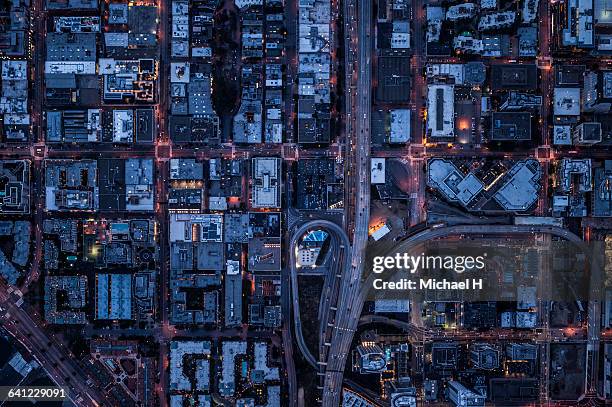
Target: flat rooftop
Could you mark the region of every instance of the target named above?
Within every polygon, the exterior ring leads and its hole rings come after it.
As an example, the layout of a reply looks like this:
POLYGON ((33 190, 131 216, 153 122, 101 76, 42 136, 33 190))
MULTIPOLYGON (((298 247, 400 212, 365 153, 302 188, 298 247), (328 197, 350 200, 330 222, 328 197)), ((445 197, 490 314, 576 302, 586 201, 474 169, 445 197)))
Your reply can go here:
POLYGON ((454 98, 454 85, 447 85, 437 84, 428 86, 427 107, 427 129, 430 137, 435 140, 442 139, 450 139, 454 138, 454 125, 455 121, 454 116, 455 115, 454 108, 455 101, 454 98))
POLYGON ((531 90, 537 88, 537 75, 538 77, 537 66, 534 64, 495 64, 491 66, 491 86, 493 90, 531 90))
POLYGON ((280 208, 280 193, 281 179, 280 174, 281 158, 267 158, 257 157, 252 159, 252 197, 251 206, 254 208, 280 208))
POLYGON ((493 112, 492 116, 491 133, 491 140, 496 141, 526 141, 531 140, 531 114, 527 112, 493 112))
POLYGON ((535 204, 539 196, 540 185, 542 174, 541 168, 539 164, 536 160, 530 159, 518 163, 513 166, 505 177, 506 181, 494 196, 498 203, 505 209, 509 211, 525 211, 535 204))
POLYGON ((411 84, 410 77, 410 58, 407 56, 382 56, 378 58, 377 76, 378 82, 376 90, 376 100, 383 102, 408 102, 410 99, 410 88, 411 84))

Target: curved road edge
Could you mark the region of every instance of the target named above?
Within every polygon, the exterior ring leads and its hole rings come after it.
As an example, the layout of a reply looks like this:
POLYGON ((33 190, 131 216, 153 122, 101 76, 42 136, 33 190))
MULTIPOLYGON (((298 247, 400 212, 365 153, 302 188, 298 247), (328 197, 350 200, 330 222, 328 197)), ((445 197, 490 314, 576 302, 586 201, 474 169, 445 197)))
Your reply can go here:
POLYGON ((345 264, 347 263, 350 244, 349 243, 348 237, 342 228, 333 222, 325 220, 313 220, 302 225, 295 230, 292 234, 289 247, 290 253, 290 263, 289 267, 290 273, 291 297, 293 304, 293 313, 294 319, 296 340, 299 348, 307 362, 317 371, 320 367, 317 360, 308 348, 304 339, 302 330, 297 277, 296 256, 297 241, 308 229, 323 228, 332 232, 345 248, 344 252, 345 264))

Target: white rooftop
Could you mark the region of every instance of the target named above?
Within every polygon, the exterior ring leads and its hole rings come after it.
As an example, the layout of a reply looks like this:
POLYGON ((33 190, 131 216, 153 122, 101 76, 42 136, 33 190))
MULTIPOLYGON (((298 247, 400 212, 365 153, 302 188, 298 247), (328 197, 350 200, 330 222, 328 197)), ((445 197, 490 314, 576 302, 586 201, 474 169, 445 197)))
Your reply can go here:
POLYGON ((453 78, 457 85, 463 84, 464 80, 464 64, 459 64, 452 63, 448 64, 428 64, 426 67, 426 75, 429 77, 438 77, 453 78))
POLYGON ((257 342, 254 346, 254 370, 258 371, 262 371, 264 380, 268 381, 279 380, 279 369, 276 367, 270 368, 267 363, 268 361, 268 345, 264 342, 257 342))
POLYGON ((458 191, 456 194, 457 198, 465 205, 466 205, 479 193, 484 189, 484 187, 480 180, 473 174, 469 173, 457 186, 458 191))
POLYGON ((376 299, 375 302, 375 306, 374 313, 408 313, 410 310, 410 304, 409 300, 405 299, 376 299))
POLYGON ((170 79, 171 83, 189 83, 190 79, 190 64, 187 62, 172 62, 170 69, 170 79))
POLYGON ((279 158, 259 158, 253 158, 252 164, 253 168, 252 179, 252 207, 257 208, 280 208, 280 167, 281 163, 279 158))
POLYGON ((504 12, 497 12, 481 16, 478 26, 478 30, 496 29, 511 26, 514 22, 516 18, 516 13, 513 11, 506 11, 504 12))
POLYGON ((390 132, 389 143, 405 143, 410 141, 411 127, 411 113, 409 109, 392 109, 390 112, 390 132))
POLYGON ((558 145, 572 145, 572 141, 571 126, 567 125, 555 125, 553 129, 553 144, 558 145))
POLYGON ((448 199, 456 201, 458 200, 456 195, 457 191, 456 187, 464 178, 464 174, 460 172, 452 162, 441 158, 439 159, 432 159, 428 165, 428 183, 442 192, 448 199))
POLYGON ((244 355, 247 351, 247 343, 244 341, 224 341, 222 344, 222 368, 221 377, 219 380, 219 393, 224 397, 233 396, 235 392, 235 358, 239 355, 244 355))
POLYGON ((114 109, 113 112, 113 142, 122 143, 128 142, 132 142, 134 137, 134 111, 126 109, 114 109))
POLYGON ((513 166, 507 175, 508 180, 496 193, 494 197, 503 208, 511 211, 522 211, 527 209, 537 201, 539 190, 539 181, 541 177, 539 163, 536 170, 531 168, 535 166, 529 164, 534 162, 534 160, 526 160, 518 163, 513 166))
POLYGON ((467 19, 473 17, 476 13, 477 9, 475 3, 461 3, 463 4, 453 5, 448 7, 446 14, 446 19, 453 21, 461 19, 467 19))
POLYGON ((385 158, 371 158, 371 184, 385 184, 385 158))
POLYGON ((170 390, 182 390, 186 391, 191 390, 191 383, 189 378, 185 374, 184 364, 186 356, 191 355, 199 356, 211 354, 211 343, 208 341, 172 341, 170 344, 170 390))
POLYGON ((554 115, 559 116, 580 116, 580 88, 557 88, 554 89, 554 115))
POLYGON ((46 61, 45 64, 45 73, 48 74, 66 73, 77 74, 96 74, 96 61, 46 61))
POLYGON ((428 97, 427 110, 428 108, 427 125, 428 131, 433 139, 444 138, 454 138, 454 85, 448 85, 436 84, 428 86, 428 97))

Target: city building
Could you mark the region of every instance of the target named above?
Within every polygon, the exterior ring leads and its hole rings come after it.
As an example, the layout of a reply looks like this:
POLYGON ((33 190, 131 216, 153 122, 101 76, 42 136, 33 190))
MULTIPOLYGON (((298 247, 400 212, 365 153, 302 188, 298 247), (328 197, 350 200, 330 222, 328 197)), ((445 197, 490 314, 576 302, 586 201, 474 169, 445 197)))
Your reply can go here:
POLYGON ((251 180, 252 195, 251 208, 263 208, 276 209, 280 208, 281 185, 282 181, 280 172, 281 170, 281 158, 265 158, 259 157, 252 159, 251 180))
POLYGON ((170 211, 200 213, 204 208, 204 196, 205 192, 204 173, 204 168, 203 163, 193 159, 170 159, 170 183, 168 201, 168 207, 170 211))
POLYGON ((209 160, 209 185, 208 196, 209 200, 208 205, 209 210, 222 211, 229 209, 239 209, 245 201, 243 197, 243 190, 244 162, 240 159, 234 159, 230 160, 226 159, 217 158, 209 160))
POLYGON ((297 163, 297 201, 296 208, 304 210, 319 210, 342 209, 343 195, 343 186, 340 182, 337 172, 337 168, 334 160, 325 158, 318 158, 316 159, 300 159, 297 163))
POLYGON ((383 350, 379 345, 372 343, 365 343, 357 346, 356 351, 358 360, 357 364, 359 369, 359 372, 363 374, 380 372, 386 370, 387 362, 383 350))
POLYGON ((538 346, 534 344, 520 343, 511 343, 506 346, 506 355, 509 359, 514 361, 533 360, 537 360, 538 350, 538 346))
POLYGON ((3 141, 10 142, 23 142, 29 140, 30 126, 31 123, 28 104, 28 63, 25 61, 3 60, 0 66, 1 75, 0 77, 2 86, 0 98, 0 110, 3 120, 3 141))
MULTIPOLYGON (((128 220, 115 219, 111 220, 83 220, 81 240, 84 261, 92 262, 96 268, 105 268, 119 265, 124 268, 143 268, 148 267, 150 263, 157 260, 156 233, 156 222, 149 219, 134 219, 128 220)), ((73 236, 72 225, 55 224, 50 224, 49 232, 57 232, 61 235, 67 233, 72 240, 73 236)), ((71 242, 71 250, 76 246, 76 242, 71 242)), ((60 245, 65 244, 61 241, 60 245)))
POLYGON ((453 403, 455 407, 484 407, 486 399, 486 397, 473 391, 469 389, 459 382, 455 381, 450 381, 447 386, 447 396, 449 400, 453 403))
POLYGON ((608 217, 612 216, 612 160, 605 160, 604 165, 594 169, 593 179, 592 210, 592 215, 596 217, 608 217))
POLYGON ((562 45, 568 47, 573 46, 579 48, 592 48, 594 44, 593 15, 593 0, 568 0, 567 3, 568 10, 567 14, 567 20, 563 22, 562 39, 561 41, 562 45))
POLYGON ((86 323, 86 315, 85 311, 87 286, 87 278, 84 276, 47 276, 45 280, 45 318, 48 323, 55 324, 82 324, 86 323))
POLYGON ((564 88, 556 87, 554 91, 553 112, 555 116, 580 116, 580 88, 564 88))
POLYGON ((212 76, 209 65, 190 63, 174 63, 170 86, 170 114, 169 131, 171 139, 177 143, 202 143, 215 144, 219 142, 220 134, 219 119, 213 107, 212 100, 212 76))
POLYGON ((29 36, 28 29, 28 22, 30 15, 29 11, 30 3, 22 0, 8 2, 3 12, 3 16, 5 19, 4 29, 0 34, 0 54, 4 57, 22 57, 26 55, 29 36))
POLYGON ((513 11, 505 11, 501 12, 496 12, 482 15, 479 20, 478 27, 478 31, 486 31, 497 30, 505 28, 513 25, 515 21, 516 17, 516 13, 513 11))
POLYGON ((374 313, 406 313, 410 312, 410 301, 406 299, 376 299, 374 303, 374 313))
POLYGON ((98 61, 99 68, 98 73, 102 76, 103 82, 103 101, 110 104, 115 103, 119 104, 136 103, 154 103, 156 91, 157 73, 157 65, 154 59, 147 58, 137 59, 128 59, 100 58, 98 61))
POLYGON ((434 369, 443 374, 456 369, 459 355, 459 349, 457 343, 453 342, 433 342, 431 349, 431 362, 434 369))
POLYGON ((221 243, 223 238, 223 215, 215 214, 190 214, 174 213, 170 215, 169 239, 171 243, 180 242, 192 243, 207 242, 216 242, 221 243))
POLYGON ((245 357, 247 352, 247 342, 243 341, 222 341, 222 357, 221 376, 219 379, 219 394, 223 397, 231 397, 235 394, 237 382, 235 374, 236 370, 236 366, 238 363, 238 358, 245 357))
POLYGON ((99 209, 99 193, 97 175, 97 162, 94 160, 45 160, 45 195, 46 209, 49 211, 68 211, 72 210, 93 211, 99 209))
MULTIPOLYGON (((171 265, 170 285, 171 299, 170 320, 173 324, 182 325, 201 325, 205 324, 216 325, 219 319, 219 291, 221 284, 221 277, 217 274, 198 274, 188 269, 184 270, 175 265, 176 261, 171 265)), ((180 256, 180 260, 193 262, 193 253, 180 246, 173 245, 171 249, 171 256, 180 256)))
POLYGON ((493 90, 508 90, 527 91, 535 89, 537 85, 538 72, 536 64, 495 64, 491 66, 491 84, 493 90))
POLYGON ((261 88, 262 75, 260 71, 260 66, 251 66, 247 67, 243 66, 242 70, 243 86, 247 89, 243 89, 242 98, 239 111, 234 117, 233 128, 234 142, 239 143, 254 144, 262 142, 263 130, 263 116, 261 88))
MULTIPOLYGON (((520 27, 517 33, 519 37, 519 57, 536 57, 538 49, 538 32, 537 27, 530 26, 532 27, 520 27)), ((525 5, 531 4, 538 3, 539 0, 529 0, 522 3, 525 5)), ((522 16, 530 19, 536 14, 526 15, 525 12, 522 16)))
POLYGON ((102 273, 96 275, 96 319, 101 320, 128 320, 132 319, 132 275, 128 274, 110 274, 102 273))
POLYGON ((536 203, 541 185, 542 170, 539 164, 536 160, 526 160, 518 163, 512 167, 505 177, 504 183, 494 196, 494 198, 506 211, 518 211, 516 212, 526 211, 536 203))
MULTIPOLYGON (((93 109, 81 110, 72 109, 68 110, 50 110, 46 111, 46 141, 51 142, 77 143, 98 142, 103 141, 102 118, 100 109, 93 109)), ((130 131, 127 125, 124 130, 122 125, 121 129, 126 133, 130 131)))
POLYGON ((469 174, 466 176, 450 162, 442 159, 438 159, 430 161, 428 167, 429 183, 434 186, 445 194, 447 198, 454 201, 458 201, 465 205, 469 204, 483 189, 484 187, 475 175, 469 174))
POLYGON ((537 379, 529 377, 511 377, 507 378, 493 378, 489 380, 490 398, 492 402, 501 405, 513 403, 521 403, 526 404, 535 402, 538 398, 538 383, 537 379))
POLYGON ((235 267, 230 263, 225 274, 224 283, 225 294, 224 297, 225 311, 224 313, 225 319, 224 323, 225 327, 234 327, 242 325, 242 310, 243 306, 242 299, 243 292, 242 287, 242 274, 239 267, 235 267))
POLYGON ((31 223, 28 221, 0 221, 0 235, 3 240, 12 242, 12 249, 5 251, 0 249, 0 274, 10 285, 16 285, 18 280, 24 271, 29 259, 31 244, 31 223))
POLYGON ((374 407, 377 405, 372 401, 370 401, 367 397, 354 392, 348 389, 344 388, 342 396, 342 405, 348 407, 374 407))
POLYGON ((216 324, 218 320, 219 292, 222 282, 220 272, 224 267, 223 230, 223 215, 215 214, 189 213, 170 213, 169 237, 170 245, 170 277, 171 307, 170 320, 176 324, 216 324))
POLYGON ((603 394, 606 400, 612 399, 612 344, 605 343, 604 346, 603 374, 603 394))
POLYGON ((322 230, 314 230, 308 232, 301 241, 297 249, 296 264, 297 267, 315 267, 316 265, 324 245, 329 235, 328 233, 322 230))
POLYGON ((372 158, 371 161, 371 175, 370 173, 371 184, 385 184, 385 158, 372 158))
POLYGON ((560 191, 567 193, 572 191, 576 191, 582 193, 591 191, 593 187, 591 161, 590 159, 576 159, 564 158, 560 161, 559 170, 559 185, 560 191))
POLYGON ((210 341, 180 340, 170 342, 170 367, 169 388, 171 392, 185 392, 208 391, 210 388, 210 379, 211 371, 210 360, 212 353, 212 345, 210 341), (191 368, 195 365, 195 369, 191 368))
POLYGON ((428 161, 427 168, 428 177, 427 182, 429 186, 439 192, 448 200, 459 204, 469 210, 476 211, 492 211, 523 212, 528 211, 537 201, 540 188, 540 182, 542 171, 539 163, 533 159, 518 161, 504 168, 497 168, 497 178, 485 177, 486 172, 472 172, 466 173, 453 162, 443 158, 433 158, 428 161), (497 209, 487 204, 494 200, 498 204, 497 209))
POLYGON ((407 54, 401 53, 399 54, 379 56, 376 75, 378 80, 376 88, 375 99, 381 103, 404 103, 409 102, 411 81, 410 72, 410 59, 407 54))
MULTIPOLYGON (((479 38, 469 33, 464 33, 453 38, 453 49, 457 52, 486 57, 495 57, 510 56, 510 36, 506 35, 483 35, 479 38)), ((501 64, 499 65, 493 65, 493 67, 502 66, 501 64)))
POLYGON ((281 271, 281 217, 279 212, 273 212, 257 213, 253 212, 249 213, 248 244, 248 268, 250 272, 258 272, 281 271))
POLYGON ((612 71, 605 70, 601 71, 589 71, 584 74, 584 83, 582 93, 582 109, 586 112, 606 113, 610 111, 612 104, 612 71))
MULTIPOLYGON (((156 129, 156 116, 152 108, 143 107, 135 109, 119 109, 103 110, 102 115, 102 141, 107 142, 130 144, 148 144, 153 142, 156 129), (116 111, 125 112, 115 116, 116 111)), ((95 127, 91 130, 97 130, 95 127)), ((92 126, 96 124, 95 121, 92 126)))
POLYGON ((154 181, 153 170, 154 164, 152 159, 142 159, 130 158, 126 160, 125 169, 126 211, 153 211, 154 207, 154 181))
POLYGON ((62 74, 77 75, 96 74, 97 48, 97 37, 95 33, 86 32, 80 33, 49 32, 46 36, 46 53, 45 72, 47 80, 52 79, 55 75, 62 74))
POLYGON ((408 109, 392 109, 390 112, 390 122, 389 143, 391 144, 408 143, 411 139, 411 111, 408 109))
POLYGON ((427 131, 428 137, 433 141, 452 141, 455 135, 454 122, 454 103, 454 85, 441 85, 428 85, 427 108, 427 131))
POLYGON ((576 126, 572 135, 573 137, 574 144, 579 145, 587 146, 596 144, 602 142, 602 132, 601 123, 597 122, 583 122, 576 126))
POLYGON ((254 345, 254 366, 251 374, 251 378, 254 383, 264 383, 268 381, 276 381, 280 380, 280 376, 278 367, 271 367, 268 363, 268 344, 264 342, 256 342, 254 345))
POLYGON ((531 140, 531 121, 532 117, 530 113, 526 112, 492 112, 491 141, 526 141, 531 140))
POLYGON ((332 38, 331 25, 331 2, 327 0, 311 0, 313 1, 300 2, 298 6, 297 48, 298 54, 298 107, 297 111, 298 127, 298 143, 308 145, 329 143, 331 139, 330 119, 331 103, 331 91, 330 80, 332 76, 331 67, 330 43, 332 38))
POLYGON ((561 146, 564 145, 572 145, 572 129, 571 125, 555 125, 553 128, 553 144, 561 146))
POLYGON ((456 85, 470 85, 483 84, 486 78, 486 66, 480 62, 469 62, 465 64, 451 63, 434 63, 426 65, 426 75, 429 81, 442 81, 446 83, 452 83, 456 85))
POLYGON ((0 165, 0 214, 26 214, 30 212, 30 161, 26 160, 1 160, 0 165))
POLYGON ((446 19, 451 21, 455 21, 463 19, 469 19, 475 16, 477 12, 477 5, 473 3, 465 3, 463 4, 453 5, 448 7, 446 11, 446 19))
POLYGON ((500 350, 486 343, 478 343, 470 345, 470 362, 474 368, 484 370, 494 370, 500 368, 500 350))
POLYGON ((412 383, 410 377, 399 377, 396 381, 392 381, 389 385, 388 393, 391 407, 417 407, 417 396, 416 389, 412 383))

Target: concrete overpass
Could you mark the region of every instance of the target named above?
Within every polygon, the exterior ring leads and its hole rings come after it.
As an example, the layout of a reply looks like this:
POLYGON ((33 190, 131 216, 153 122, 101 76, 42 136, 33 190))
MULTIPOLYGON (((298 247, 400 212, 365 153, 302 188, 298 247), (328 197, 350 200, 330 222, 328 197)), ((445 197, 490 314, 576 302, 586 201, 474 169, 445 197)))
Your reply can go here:
MULTIPOLYGON (((310 365, 318 371, 320 368, 319 360, 313 356, 304 339, 303 334, 300 311, 296 261, 296 252, 299 240, 307 231, 315 229, 325 229, 330 232, 330 236, 336 243, 337 248, 345 254, 336 265, 346 264, 348 260, 348 255, 350 251, 350 246, 347 235, 341 227, 332 222, 324 220, 315 220, 306 223, 297 228, 292 234, 290 242, 290 265, 289 263, 292 304, 295 327, 296 340, 299 348, 304 357, 310 365)), ((331 267, 330 272, 332 279, 326 279, 327 284, 323 289, 322 298, 323 306, 326 310, 325 315, 329 315, 329 311, 333 300, 330 296, 332 291, 330 285, 335 279, 336 271, 331 267)), ((320 334, 327 330, 327 316, 321 322, 320 334)))

